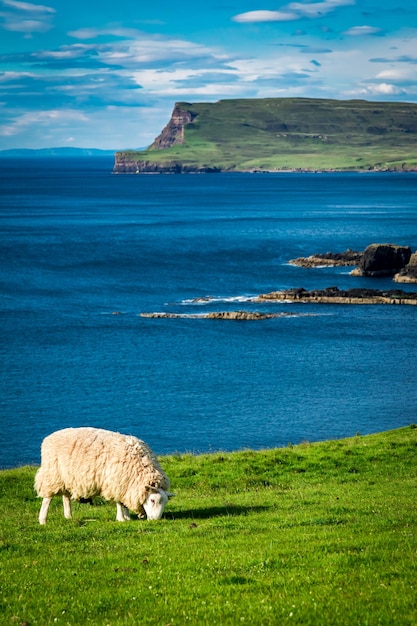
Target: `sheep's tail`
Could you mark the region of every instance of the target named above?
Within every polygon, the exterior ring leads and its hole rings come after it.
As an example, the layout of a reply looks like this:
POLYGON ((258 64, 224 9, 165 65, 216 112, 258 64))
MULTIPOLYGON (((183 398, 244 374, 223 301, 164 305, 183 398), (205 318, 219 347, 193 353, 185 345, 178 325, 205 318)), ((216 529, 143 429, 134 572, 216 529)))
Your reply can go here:
POLYGON ((37 493, 37 494, 40 498, 41 496, 43 481, 43 474, 42 467, 40 467, 37 472, 35 476, 34 483, 34 488, 37 493))

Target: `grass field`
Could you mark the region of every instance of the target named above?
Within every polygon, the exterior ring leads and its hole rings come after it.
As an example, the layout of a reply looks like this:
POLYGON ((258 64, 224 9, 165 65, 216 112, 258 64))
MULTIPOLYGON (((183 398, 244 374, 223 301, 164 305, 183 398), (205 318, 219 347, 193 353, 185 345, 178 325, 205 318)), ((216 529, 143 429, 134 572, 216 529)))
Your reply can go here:
POLYGON ((72 520, 64 520, 59 497, 52 502, 47 525, 43 527, 36 522, 40 503, 32 489, 36 468, 26 467, 0 472, 1 533, 0 538, 0 624, 43 626, 50 624, 95 624, 99 625, 152 624, 164 626, 177 624, 342 625, 413 625, 417 623, 417 514, 416 489, 417 467, 417 426, 411 426, 394 431, 337 441, 291 446, 282 449, 193 456, 185 454, 161 458, 161 463, 171 479, 176 498, 170 500, 162 520, 154 522, 136 520, 123 524, 115 521, 115 505, 98 500, 94 506, 74 503, 72 520))
POLYGON ((169 123, 165 133, 164 149, 160 149, 158 139, 147 151, 126 153, 122 155, 132 160, 163 164, 179 163, 188 166, 215 168, 226 171, 323 170, 417 170, 417 104, 391 102, 379 103, 357 100, 346 101, 302 98, 267 98, 260 99, 224 100, 214 103, 178 103, 175 108, 176 115, 184 112, 192 116, 192 121, 184 125, 183 143, 177 143, 175 130, 170 147, 166 147, 172 127, 169 123))

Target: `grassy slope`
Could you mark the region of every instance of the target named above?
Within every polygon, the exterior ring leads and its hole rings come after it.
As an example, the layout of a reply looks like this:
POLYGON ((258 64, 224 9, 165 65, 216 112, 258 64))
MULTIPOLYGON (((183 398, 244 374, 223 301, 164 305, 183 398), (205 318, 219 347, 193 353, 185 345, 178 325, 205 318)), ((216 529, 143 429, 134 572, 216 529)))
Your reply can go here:
POLYGON ((181 455, 162 458, 162 464, 171 478, 177 496, 168 505, 164 519, 158 522, 134 521, 124 524, 114 522, 115 506, 100 502, 94 507, 74 503, 74 520, 64 520, 59 499, 53 500, 47 527, 37 525, 38 502, 32 490, 35 467, 0 472, 1 535, 0 540, 0 624, 53 624, 237 624, 242 623, 269 624, 338 625, 415 624, 417 620, 416 570, 417 526, 415 490, 417 473, 417 427, 408 427, 396 431, 338 441, 310 444, 267 451, 195 456, 181 455))
POLYGON ((132 158, 154 162, 179 162, 186 164, 219 167, 226 170, 337 169, 397 168, 406 167, 417 168, 417 104, 379 103, 363 101, 344 101, 301 98, 261 99, 224 100, 214 104, 200 103, 196 104, 178 103, 181 109, 192 111, 197 117, 185 128, 185 143, 163 150, 150 149, 144 152, 131 154, 132 158))

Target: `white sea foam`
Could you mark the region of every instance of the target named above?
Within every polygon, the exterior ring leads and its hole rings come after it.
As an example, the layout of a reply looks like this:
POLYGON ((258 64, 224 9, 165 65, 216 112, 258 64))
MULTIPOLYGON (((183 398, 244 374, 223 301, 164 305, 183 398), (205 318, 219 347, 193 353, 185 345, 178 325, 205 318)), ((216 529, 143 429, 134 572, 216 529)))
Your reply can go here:
POLYGON ((205 305, 215 303, 243 303, 252 302, 256 300, 257 296, 240 295, 238 296, 206 296, 198 297, 191 299, 185 299, 180 302, 181 305, 205 305))
POLYGON ((175 313, 163 312, 155 311, 157 312, 145 313, 139 313, 138 315, 139 317, 160 319, 160 318, 164 318, 173 319, 180 318, 187 319, 191 318, 193 319, 206 317, 206 313, 175 313))

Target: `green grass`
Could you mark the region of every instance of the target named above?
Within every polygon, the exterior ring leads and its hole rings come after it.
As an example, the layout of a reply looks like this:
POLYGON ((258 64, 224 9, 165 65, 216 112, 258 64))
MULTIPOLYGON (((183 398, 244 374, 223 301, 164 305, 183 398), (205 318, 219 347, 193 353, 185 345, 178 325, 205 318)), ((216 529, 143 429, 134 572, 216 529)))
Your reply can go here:
POLYGON ((283 170, 320 170, 417 169, 417 104, 391 102, 379 103, 357 100, 345 101, 303 98, 269 98, 263 99, 224 100, 214 103, 178 103, 175 108, 192 113, 193 121, 185 126, 183 144, 174 144, 170 148, 160 149, 154 143, 147 151, 126 153, 131 160, 162 164, 175 163, 198 167, 217 167, 224 171, 283 170))
POLYGON ((40 503, 32 488, 36 468, 26 467, 0 472, 0 509, 1 519, 0 550, 0 624, 26 624, 43 626, 49 624, 151 624, 160 625, 177 624, 344 625, 414 625, 417 621, 417 514, 416 493, 417 463, 417 427, 411 427, 369 436, 255 452, 251 451, 195 456, 186 454, 163 457, 160 461, 170 477, 176 497, 168 503, 163 519, 157 522, 138 521, 122 524, 115 522, 115 506, 99 500, 94 507, 74 503, 72 520, 64 520, 60 499, 54 498, 45 528, 36 522, 40 503))

